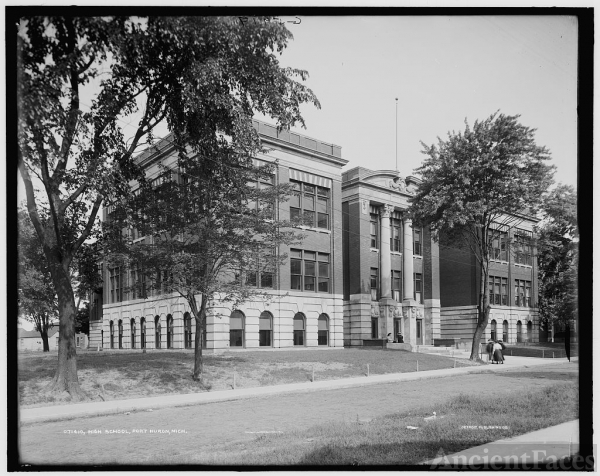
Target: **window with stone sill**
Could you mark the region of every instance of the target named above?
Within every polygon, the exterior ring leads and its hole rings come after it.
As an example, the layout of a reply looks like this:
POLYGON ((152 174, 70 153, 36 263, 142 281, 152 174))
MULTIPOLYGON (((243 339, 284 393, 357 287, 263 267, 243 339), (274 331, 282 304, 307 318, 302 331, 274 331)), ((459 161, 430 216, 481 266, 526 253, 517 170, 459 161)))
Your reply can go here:
POLYGON ((423 303, 422 282, 422 274, 420 273, 414 273, 414 299, 419 303, 423 303))
POLYGON ((373 249, 378 249, 379 247, 378 245, 379 241, 378 237, 379 221, 377 214, 370 214, 370 247, 373 249))
MULTIPOLYGON (((272 201, 252 200, 248 200, 248 207, 252 212, 257 213, 261 212, 265 218, 272 219, 275 217, 275 205, 272 201)), ((274 174, 267 177, 261 177, 258 179, 248 183, 248 187, 260 190, 265 190, 273 187, 275 180, 274 174)))
POLYGON ((390 221, 390 230, 391 234, 390 239, 390 248, 392 252, 396 252, 401 253, 402 251, 402 244, 401 240, 402 234, 402 223, 400 219, 392 218, 390 221))
POLYGON ((531 241, 532 241, 531 235, 524 231, 520 231, 515 234, 514 241, 514 249, 515 263, 524 265, 531 266, 533 261, 532 256, 533 254, 531 241))
POLYGON ((417 256, 421 256, 422 254, 422 228, 417 227, 413 227, 413 255, 417 256))
POLYGON ((521 280, 515 279, 515 306, 524 307, 532 307, 531 298, 531 281, 521 280))
POLYGON ((330 189, 311 184, 291 180, 294 190, 289 200, 290 210, 290 220, 300 225, 306 226, 310 228, 325 229, 330 229, 330 189))
POLYGON ((330 282, 330 254, 306 250, 290 249, 290 256, 291 290, 328 293, 331 293, 330 282))
POLYGON ((489 276, 488 284, 489 298, 489 305, 508 305, 508 278, 493 276, 489 276))
POLYGON ((378 272, 378 268, 371 268, 370 271, 370 286, 371 300, 373 301, 377 301, 378 299, 378 284, 379 279, 378 272))
POLYGON ((393 270, 391 278, 392 292, 392 298, 397 302, 401 302, 401 298, 402 284, 401 280, 402 276, 400 271, 393 270))

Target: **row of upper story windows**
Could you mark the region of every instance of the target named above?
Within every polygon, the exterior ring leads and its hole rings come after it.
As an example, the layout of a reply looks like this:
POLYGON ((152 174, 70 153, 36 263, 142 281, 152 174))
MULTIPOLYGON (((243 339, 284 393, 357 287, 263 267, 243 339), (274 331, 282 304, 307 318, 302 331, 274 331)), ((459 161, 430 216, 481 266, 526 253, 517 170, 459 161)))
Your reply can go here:
MULTIPOLYGON (((508 278, 504 277, 490 276, 488 282, 489 301, 490 305, 509 305, 509 299, 508 278)), ((518 279, 514 279, 514 306, 523 307, 533 307, 532 298, 532 285, 531 281, 518 279)))
MULTIPOLYGON (((402 286, 402 274, 400 270, 391 270, 391 286, 392 298, 398 302, 401 302, 403 297, 402 286)), ((377 301, 381 298, 379 268, 370 268, 370 292, 372 301, 377 301)), ((422 273, 413 273, 413 299, 419 303, 423 303, 423 284, 422 273)))
MULTIPOLYGON (((402 229, 403 225, 402 220, 395 218, 390 218, 390 250, 393 252, 403 252, 403 236, 402 229)), ((380 248, 379 238, 380 234, 380 217, 376 214, 370 214, 370 244, 371 248, 376 249, 380 248)), ((413 227, 413 255, 422 256, 423 250, 422 244, 423 242, 423 230, 419 227, 413 227)))
POLYGON ((509 249, 511 249, 514 259, 514 263, 532 266, 533 262, 533 250, 531 233, 520 230, 515 231, 513 242, 509 245, 509 233, 505 231, 500 231, 494 230, 491 242, 491 259, 502 261, 509 261, 509 249))
MULTIPOLYGON (((146 280, 150 279, 149 274, 139 264, 135 264, 129 269, 118 267, 109 268, 108 295, 109 303, 113 303, 144 298, 148 297, 148 292, 151 287, 150 295, 159 295, 169 291, 174 275, 159 271, 152 272, 152 286, 147 286, 146 280)), ((330 262, 330 254, 320 252, 298 249, 291 249, 289 255, 290 289, 295 291, 328 293, 332 293, 330 262)), ((274 289, 277 275, 275 267, 260 262, 257 257, 254 266, 246 264, 244 269, 236 270, 233 274, 233 279, 238 282, 242 282, 247 286, 265 289, 274 289)))

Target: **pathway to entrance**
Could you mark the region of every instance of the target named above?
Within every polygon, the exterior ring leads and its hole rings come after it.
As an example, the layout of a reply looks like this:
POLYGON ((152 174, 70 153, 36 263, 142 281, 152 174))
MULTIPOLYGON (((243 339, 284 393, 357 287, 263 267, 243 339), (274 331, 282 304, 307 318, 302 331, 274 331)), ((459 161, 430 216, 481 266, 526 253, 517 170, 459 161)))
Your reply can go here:
POLYGON ((511 369, 501 372, 464 375, 434 379, 270 396, 177 408, 173 408, 55 422, 22 425, 20 437, 21 457, 23 462, 35 464, 160 464, 164 462, 174 463, 178 457, 202 453, 209 454, 216 445, 222 449, 225 444, 253 439, 267 432, 286 432, 332 421, 347 421, 366 420, 388 414, 441 403, 449 397, 463 393, 473 393, 501 397, 512 392, 514 388, 539 388, 556 384, 558 380, 572 380, 576 386, 578 365, 563 363, 516 369, 511 369))

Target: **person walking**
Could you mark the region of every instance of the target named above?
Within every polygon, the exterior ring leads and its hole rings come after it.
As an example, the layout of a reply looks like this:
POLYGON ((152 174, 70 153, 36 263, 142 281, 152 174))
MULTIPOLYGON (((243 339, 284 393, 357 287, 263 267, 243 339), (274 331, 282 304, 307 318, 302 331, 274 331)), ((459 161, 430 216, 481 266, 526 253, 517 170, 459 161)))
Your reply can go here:
POLYGON ((493 353, 494 341, 491 339, 490 338, 486 346, 486 350, 488 355, 488 362, 492 361, 493 357, 493 353))
POLYGON ((503 350, 503 346, 500 342, 502 341, 498 341, 494 343, 493 348, 493 362, 500 363, 504 364, 504 359, 502 351, 503 350))
POLYGON ((565 352, 569 362, 570 362, 570 324, 568 321, 565 328, 565 352))

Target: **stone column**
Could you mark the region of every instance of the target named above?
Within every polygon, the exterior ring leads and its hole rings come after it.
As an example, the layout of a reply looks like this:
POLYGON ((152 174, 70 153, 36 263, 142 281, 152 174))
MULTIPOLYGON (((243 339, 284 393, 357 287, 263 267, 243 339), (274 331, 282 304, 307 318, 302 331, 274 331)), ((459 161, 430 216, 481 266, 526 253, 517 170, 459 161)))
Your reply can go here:
POLYGON ((404 335, 405 342, 416 346, 416 315, 414 295, 413 260, 413 239, 412 220, 405 218, 403 225, 403 313, 404 335))
POLYGON ((391 296, 391 257, 390 240, 391 236, 390 225, 390 218, 393 207, 385 204, 381 209, 381 221, 380 244, 379 254, 380 256, 380 274, 381 298, 379 302, 379 330, 381 338, 387 338, 387 334, 393 332, 393 313, 396 303, 391 296))
POLYGON ((391 237, 390 224, 390 218, 393 207, 385 204, 381 209, 381 214, 380 250, 380 271, 381 293, 381 298, 391 298, 391 256, 390 241, 391 237))
POLYGON ((404 218, 403 227, 403 300, 408 300, 406 299, 414 300, 414 288, 413 265, 413 241, 412 220, 404 218))

